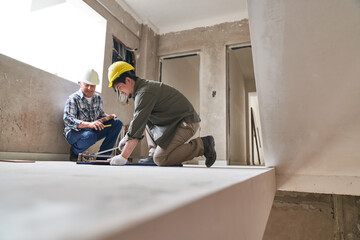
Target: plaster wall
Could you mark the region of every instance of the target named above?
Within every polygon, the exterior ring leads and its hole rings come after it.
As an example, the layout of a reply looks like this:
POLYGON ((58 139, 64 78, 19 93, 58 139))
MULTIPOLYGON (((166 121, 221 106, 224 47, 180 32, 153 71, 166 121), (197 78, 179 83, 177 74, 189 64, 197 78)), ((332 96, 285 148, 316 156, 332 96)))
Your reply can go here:
POLYGON ((249 27, 246 19, 235 22, 219 24, 211 27, 197 28, 190 30, 165 34, 159 36, 158 56, 163 56, 182 53, 200 51, 200 81, 199 85, 200 89, 200 116, 202 120, 201 125, 202 135, 213 135, 216 140, 217 159, 226 159, 226 104, 226 46, 237 43, 245 43, 250 41, 249 27), (213 98, 213 91, 216 91, 216 95, 213 98))
POLYGON ((47 153, 68 153, 69 149, 62 133, 63 129, 63 111, 67 97, 79 87, 76 84, 8 57, 4 55, 0 54, 0 120, 1 124, 0 135, 0 152, 24 152, 47 153))
POLYGON ((140 47, 138 51, 136 51, 136 57, 137 61, 136 72, 138 76, 147 79, 154 80, 158 80, 159 70, 159 59, 157 55, 158 42, 159 36, 147 25, 142 25, 142 32, 140 44, 140 47))
POLYGON ((259 100, 266 165, 276 167, 278 189, 285 190, 360 195, 360 180, 359 176, 360 162, 360 83, 359 79, 360 73, 360 4, 358 0, 340 1, 335 0, 303 1, 274 1, 262 0, 258 2, 248 1, 251 36, 253 51, 256 83, 259 100))

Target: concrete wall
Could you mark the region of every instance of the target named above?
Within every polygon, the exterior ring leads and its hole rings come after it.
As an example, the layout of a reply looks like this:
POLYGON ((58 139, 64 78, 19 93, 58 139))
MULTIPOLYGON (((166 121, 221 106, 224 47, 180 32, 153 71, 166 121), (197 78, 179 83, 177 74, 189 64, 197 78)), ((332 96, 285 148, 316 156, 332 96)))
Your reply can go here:
POLYGON ((0 54, 0 120, 1 124, 0 135, 0 152, 24 152, 47 153, 68 153, 67 144, 62 134, 63 126, 63 111, 67 97, 79 87, 76 84, 8 57, 0 54))
POLYGON ((360 80, 360 5, 358 0, 338 1, 339 0, 297 1, 260 0, 260 2, 248 1, 250 27, 254 61, 256 83, 258 92, 265 153, 266 166, 276 166, 278 189, 285 190, 360 195, 360 180, 359 176, 360 162, 360 80))
POLYGON ((277 191, 265 232, 263 240, 301 240, 305 239, 324 240, 355 240, 360 239, 360 197, 340 195, 291 192, 277 191))
POLYGON ((200 28, 178 32, 165 34, 159 36, 159 42, 158 55, 162 56, 181 53, 200 51, 200 110, 200 116, 202 120, 201 125, 201 135, 207 135, 211 134, 215 137, 216 141, 217 158, 224 160, 227 158, 226 153, 226 123, 227 119, 226 106, 226 46, 237 43, 246 43, 250 41, 249 30, 247 19, 239 22, 225 23, 210 27, 200 28), (216 90, 216 96, 211 95, 216 90))

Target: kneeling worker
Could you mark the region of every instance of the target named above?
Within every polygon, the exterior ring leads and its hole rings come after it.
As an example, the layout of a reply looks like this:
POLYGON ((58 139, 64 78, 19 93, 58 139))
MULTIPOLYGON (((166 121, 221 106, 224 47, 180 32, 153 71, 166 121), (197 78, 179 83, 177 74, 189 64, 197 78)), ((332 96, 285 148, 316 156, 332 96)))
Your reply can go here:
POLYGON ((110 82, 109 87, 113 87, 118 96, 121 94, 134 99, 134 110, 133 119, 130 124, 127 134, 119 143, 119 148, 122 152, 121 155, 113 157, 110 161, 110 165, 124 165, 127 161, 137 144, 143 137, 145 127, 149 149, 149 157, 141 162, 148 163, 153 161, 159 166, 167 166, 179 164, 199 156, 206 156, 206 166, 209 167, 213 165, 216 159, 215 142, 213 136, 199 137, 187 142, 195 134, 199 127, 200 118, 187 98, 177 90, 163 83, 139 78, 135 74, 133 66, 125 62, 120 61, 112 64, 109 68, 108 76, 110 82))
MULTIPOLYGON (((103 103, 100 95, 95 92, 96 85, 98 85, 100 81, 97 73, 92 69, 87 71, 84 77, 79 81, 80 89, 68 97, 64 111, 63 117, 64 123, 64 129, 63 133, 67 141, 71 145, 70 152, 70 161, 77 161, 78 154, 83 152, 98 141, 105 138, 101 146, 99 151, 104 151, 113 148, 119 133, 122 127, 122 122, 118 119, 117 119, 115 114, 109 115, 106 114, 103 109, 103 103), (101 122, 100 119, 105 117, 110 120, 105 122, 101 122)), ((110 155, 111 151, 103 153, 105 155, 110 155)), ((97 159, 106 159, 106 157, 101 158, 100 154, 97 159)))

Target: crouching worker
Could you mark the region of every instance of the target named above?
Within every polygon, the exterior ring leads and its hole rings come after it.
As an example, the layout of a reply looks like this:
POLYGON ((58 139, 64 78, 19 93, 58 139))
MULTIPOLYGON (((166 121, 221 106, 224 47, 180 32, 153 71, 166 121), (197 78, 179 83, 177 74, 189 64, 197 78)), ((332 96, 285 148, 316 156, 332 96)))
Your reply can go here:
POLYGON ((118 96, 123 95, 134 100, 134 110, 133 119, 130 124, 127 134, 119 143, 119 148, 122 152, 121 155, 113 157, 110 161, 110 165, 124 165, 139 141, 143 138, 143 134, 145 129, 149 148, 149 157, 138 162, 149 163, 154 162, 159 166, 169 166, 179 164, 192 159, 195 157, 204 155, 206 158, 206 166, 209 167, 213 165, 216 159, 215 143, 213 136, 199 137, 187 142, 195 134, 199 127, 200 118, 194 109, 192 105, 184 95, 175 89, 163 83, 139 78, 135 75, 134 67, 128 63, 119 61, 112 64, 109 68, 108 76, 110 82, 109 87, 113 87, 118 96))
MULTIPOLYGON (((64 110, 63 121, 64 119, 64 129, 63 133, 67 141, 71 145, 70 152, 70 161, 77 161, 78 154, 83 152, 98 141, 105 138, 101 146, 99 151, 104 151, 113 148, 119 133, 122 127, 122 122, 118 119, 117 119, 115 114, 109 115, 106 114, 103 109, 103 103, 100 95, 95 92, 96 85, 98 85, 100 81, 97 73, 92 69, 87 71, 84 77, 79 81, 80 89, 68 97, 64 110), (105 117, 110 120, 103 123, 100 119, 105 117)), ((105 157, 102 158, 100 154, 97 159, 108 159, 105 157)), ((103 153, 105 155, 110 155, 111 151, 103 153)))

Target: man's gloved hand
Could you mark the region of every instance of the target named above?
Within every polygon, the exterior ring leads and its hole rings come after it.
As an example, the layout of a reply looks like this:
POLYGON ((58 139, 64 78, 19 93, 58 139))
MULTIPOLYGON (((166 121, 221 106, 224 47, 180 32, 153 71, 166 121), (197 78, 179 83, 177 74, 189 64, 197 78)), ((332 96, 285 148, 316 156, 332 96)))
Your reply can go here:
POLYGON ((110 165, 117 166, 122 166, 126 164, 127 163, 127 159, 120 155, 116 155, 118 156, 115 156, 109 159, 110 161, 110 165))
POLYGON ((127 135, 124 136, 126 137, 123 137, 119 143, 118 147, 120 151, 123 151, 123 149, 128 139, 127 135))

